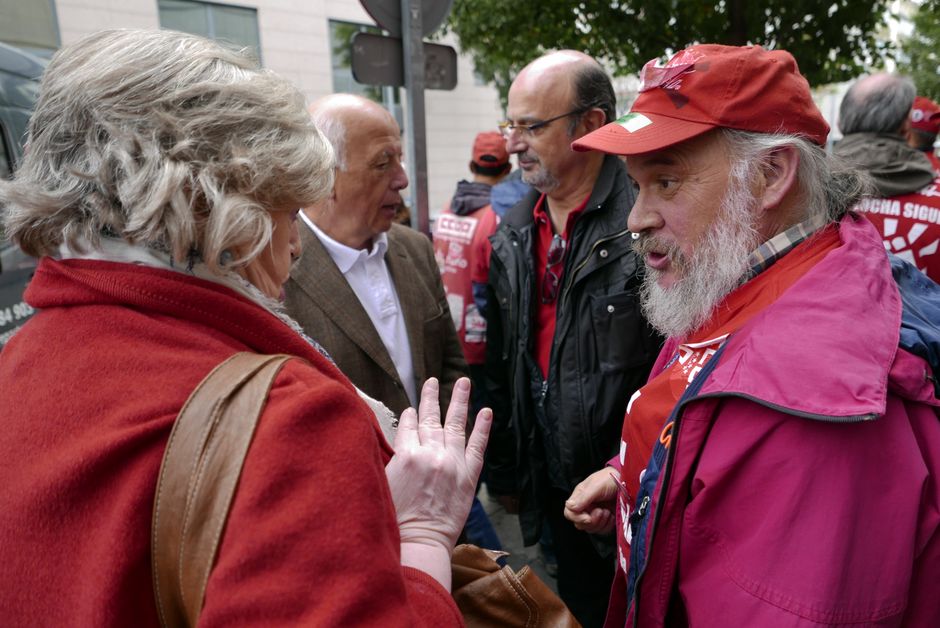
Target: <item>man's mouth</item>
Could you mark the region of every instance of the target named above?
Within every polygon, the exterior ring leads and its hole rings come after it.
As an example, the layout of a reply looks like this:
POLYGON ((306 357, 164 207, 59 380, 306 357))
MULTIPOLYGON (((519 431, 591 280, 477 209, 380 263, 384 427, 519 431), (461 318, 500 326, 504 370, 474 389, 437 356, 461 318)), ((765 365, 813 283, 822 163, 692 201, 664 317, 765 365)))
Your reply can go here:
POLYGON ((633 242, 633 249, 641 257, 648 268, 658 271, 667 271, 672 265, 677 256, 678 252, 675 246, 654 236, 643 233, 639 233, 637 238, 633 242))
POLYGON ((519 167, 525 170, 529 169, 539 164, 538 158, 529 157, 519 154, 518 161, 519 167))
POLYGON ((656 252, 650 252, 645 255, 644 260, 647 266, 653 269, 662 271, 666 269, 670 263, 670 259, 668 254, 656 252))

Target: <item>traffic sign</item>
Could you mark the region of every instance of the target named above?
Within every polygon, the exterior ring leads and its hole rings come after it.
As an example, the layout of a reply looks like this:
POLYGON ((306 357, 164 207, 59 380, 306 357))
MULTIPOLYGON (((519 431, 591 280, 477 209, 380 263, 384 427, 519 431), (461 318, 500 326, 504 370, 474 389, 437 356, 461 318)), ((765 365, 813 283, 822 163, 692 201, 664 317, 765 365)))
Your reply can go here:
MULTIPOLYGON (((378 25, 385 29, 394 37, 402 37, 402 21, 401 0, 360 0, 361 4, 378 25)), ((421 7, 422 37, 430 35, 438 28, 449 13, 453 0, 421 0, 421 7)))
MULTIPOLYGON (((359 32, 354 35, 351 45, 352 50, 351 63, 353 77, 359 83, 373 85, 405 86, 405 77, 402 60, 403 56, 402 39, 363 32, 359 32)), ((451 90, 455 88, 457 83, 457 55, 454 48, 444 45, 423 43, 425 88, 430 89, 451 90)))

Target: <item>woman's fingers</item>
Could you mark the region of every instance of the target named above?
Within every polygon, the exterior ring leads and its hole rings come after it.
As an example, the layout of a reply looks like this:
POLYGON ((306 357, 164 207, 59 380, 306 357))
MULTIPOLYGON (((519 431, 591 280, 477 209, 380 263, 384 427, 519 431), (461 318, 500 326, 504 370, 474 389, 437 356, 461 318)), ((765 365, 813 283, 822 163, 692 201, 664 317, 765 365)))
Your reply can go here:
POLYGON ((444 427, 444 438, 446 446, 462 452, 466 444, 466 436, 465 429, 468 411, 471 386, 469 378, 461 377, 455 382, 446 416, 444 427))
POLYGON ((393 448, 397 451, 402 451, 407 448, 419 446, 418 425, 417 414, 414 408, 408 408, 400 415, 399 422, 394 439, 393 448))
POLYGON ((423 384, 418 411, 418 436, 422 445, 444 444, 444 436, 441 424, 441 419, 439 399, 439 384, 437 378, 430 378, 423 384))
POLYGON ((492 410, 488 408, 484 408, 477 415, 474 427, 466 446, 464 454, 468 472, 475 485, 483 466, 484 458, 484 454, 492 424, 493 415, 492 410))

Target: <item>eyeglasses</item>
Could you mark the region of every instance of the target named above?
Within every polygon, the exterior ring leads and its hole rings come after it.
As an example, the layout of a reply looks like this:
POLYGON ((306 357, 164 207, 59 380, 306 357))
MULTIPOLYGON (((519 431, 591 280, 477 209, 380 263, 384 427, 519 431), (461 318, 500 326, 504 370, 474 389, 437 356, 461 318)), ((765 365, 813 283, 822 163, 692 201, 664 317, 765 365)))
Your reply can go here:
POLYGON ((555 121, 569 116, 582 114, 592 108, 590 106, 573 110, 563 114, 541 121, 530 124, 516 124, 508 120, 499 123, 498 127, 503 137, 508 139, 514 131, 518 130, 522 136, 527 138, 534 136, 535 132, 555 121))
POLYGON ((555 234, 552 239, 546 255, 546 266, 541 285, 541 300, 543 304, 551 304, 557 300, 560 284, 560 273, 555 272, 554 268, 563 262, 566 249, 566 242, 560 235, 555 234))

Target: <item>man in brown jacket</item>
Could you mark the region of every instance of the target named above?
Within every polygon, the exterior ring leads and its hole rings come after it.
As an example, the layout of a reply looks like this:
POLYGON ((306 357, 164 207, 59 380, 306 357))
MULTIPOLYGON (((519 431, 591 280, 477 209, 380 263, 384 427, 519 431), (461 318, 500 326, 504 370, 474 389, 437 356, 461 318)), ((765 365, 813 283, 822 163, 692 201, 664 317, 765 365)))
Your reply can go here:
POLYGON ((442 406, 446 409, 453 384, 467 369, 446 300, 431 242, 423 234, 392 222, 400 200, 399 191, 409 185, 402 163, 401 131, 393 117, 383 107, 362 97, 337 93, 314 102, 310 113, 337 153, 334 190, 328 198, 302 212, 301 236, 304 252, 285 287, 288 312, 304 330, 327 350, 341 370, 364 392, 386 404, 396 415, 416 403, 423 381, 433 376, 440 380, 442 406))

